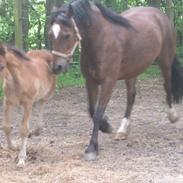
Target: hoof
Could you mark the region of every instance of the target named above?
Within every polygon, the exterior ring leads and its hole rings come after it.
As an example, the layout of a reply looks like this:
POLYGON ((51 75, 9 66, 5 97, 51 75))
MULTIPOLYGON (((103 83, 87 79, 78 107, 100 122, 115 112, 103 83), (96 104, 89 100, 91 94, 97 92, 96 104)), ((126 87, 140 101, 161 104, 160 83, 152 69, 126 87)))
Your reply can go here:
POLYGON ((39 136, 41 133, 41 128, 38 128, 33 130, 29 133, 28 138, 31 138, 33 136, 39 136))
POLYGON ((104 133, 112 133, 113 130, 111 126, 107 121, 108 121, 108 118, 106 117, 104 117, 101 122, 101 124, 99 130, 103 132, 104 133))
POLYGON ((168 118, 171 123, 176 123, 178 121, 179 117, 177 115, 173 116, 169 114, 168 113, 168 118))
POLYGON ((106 133, 112 133, 113 129, 107 122, 105 125, 100 126, 100 128, 99 128, 101 132, 106 133))
POLYGON ((114 139, 117 140, 126 140, 128 136, 128 134, 123 132, 118 132, 115 137, 114 139))
POLYGON ((88 161, 92 161, 96 160, 97 156, 97 153, 95 152, 91 152, 89 153, 85 153, 85 160, 88 161))
POLYGON ((24 168, 25 166, 25 161, 22 159, 20 159, 17 164, 17 168, 24 168))
POLYGON ((174 108, 170 109, 170 112, 168 114, 168 118, 171 123, 173 123, 177 122, 179 118, 174 108))
POLYGON ((172 123, 176 123, 178 121, 179 117, 178 116, 172 117, 168 116, 169 121, 172 123))

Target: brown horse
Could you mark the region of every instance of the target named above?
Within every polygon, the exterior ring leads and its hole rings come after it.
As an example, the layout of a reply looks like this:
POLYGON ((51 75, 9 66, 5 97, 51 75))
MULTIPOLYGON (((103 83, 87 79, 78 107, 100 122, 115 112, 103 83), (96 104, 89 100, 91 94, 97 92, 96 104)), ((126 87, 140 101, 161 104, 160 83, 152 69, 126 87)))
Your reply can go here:
POLYGON ((70 61, 76 46, 81 42, 81 70, 86 80, 86 87, 88 96, 89 108, 89 112, 93 120, 94 126, 90 142, 85 154, 86 160, 92 160, 96 158, 98 151, 98 131, 100 130, 107 133, 111 132, 111 128, 107 121, 107 117, 103 115, 107 105, 111 97, 112 91, 117 80, 125 80, 127 88, 127 106, 126 111, 122 120, 121 125, 116 134, 116 139, 126 139, 128 134, 130 123, 130 116, 136 93, 135 84, 137 76, 141 73, 158 58, 164 81, 164 85, 166 93, 166 100, 169 107, 169 111, 168 116, 171 122, 175 122, 178 118, 175 110, 172 105, 172 98, 177 102, 181 100, 183 93, 183 71, 175 57, 176 41, 176 36, 174 28, 168 18, 158 9, 150 7, 139 7, 130 9, 119 15, 106 8, 100 4, 92 2, 88 0, 73 0, 69 5, 56 10, 51 14, 49 35, 52 41, 54 60, 53 71, 56 73, 63 71, 70 61))
POLYGON ((13 48, 5 47, 7 46, 0 45, 0 72, 3 73, 3 78, 4 100, 4 112, 3 127, 8 143, 8 147, 12 149, 16 149, 12 142, 10 132, 11 134, 11 114, 13 106, 19 106, 23 107, 24 111, 23 118, 21 125, 20 133, 22 142, 19 153, 18 158, 18 166, 20 167, 24 166, 26 157, 26 149, 27 139, 29 132, 29 120, 32 110, 33 104, 38 101, 40 108, 40 115, 38 127, 34 132, 38 132, 42 126, 42 121, 43 109, 44 105, 47 100, 53 93, 55 86, 55 76, 52 72, 51 68, 53 61, 52 54, 44 50, 30 51, 26 55, 18 50, 13 48))

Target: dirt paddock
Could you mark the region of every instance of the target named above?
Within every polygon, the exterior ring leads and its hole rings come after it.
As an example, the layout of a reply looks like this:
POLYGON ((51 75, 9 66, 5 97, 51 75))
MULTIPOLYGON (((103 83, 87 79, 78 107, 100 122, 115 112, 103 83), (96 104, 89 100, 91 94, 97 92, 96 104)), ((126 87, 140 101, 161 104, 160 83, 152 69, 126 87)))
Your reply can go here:
MULTIPOLYGON (((132 115, 132 119, 131 131, 128 140, 122 141, 114 141, 114 135, 120 124, 126 105, 126 92, 124 83, 118 83, 114 90, 113 95, 106 112, 113 127, 114 134, 108 135, 99 133, 100 153, 97 160, 92 162, 86 162, 83 157, 84 151, 88 143, 92 127, 92 123, 88 116, 85 88, 67 88, 57 92, 53 98, 48 103, 44 115, 45 128, 40 136, 29 139, 28 146, 28 158, 24 169, 17 169, 15 165, 15 160, 18 153, 7 149, 4 134, 1 129, 0 134, 0 183, 183 183, 183 104, 175 106, 181 119, 175 124, 171 124, 168 120, 166 116, 165 94, 162 85, 161 79, 152 79, 145 81, 140 81, 137 85, 137 94, 136 101, 132 115)), ((18 129, 21 118, 20 109, 17 109, 13 118, 13 133, 16 144, 21 143, 18 134, 18 129)), ((31 122, 31 126, 36 123, 38 110, 34 109, 31 122)), ((0 119, 2 122, 2 112, 3 110, 1 102, 0 109, 0 119)))

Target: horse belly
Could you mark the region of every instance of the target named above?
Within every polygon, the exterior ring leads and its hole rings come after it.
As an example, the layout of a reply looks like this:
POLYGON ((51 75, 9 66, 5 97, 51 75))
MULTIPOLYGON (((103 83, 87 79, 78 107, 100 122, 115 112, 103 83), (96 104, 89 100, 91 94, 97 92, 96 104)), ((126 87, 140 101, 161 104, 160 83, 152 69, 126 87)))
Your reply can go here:
POLYGON ((143 56, 141 57, 137 56, 136 58, 132 58, 129 60, 123 61, 125 62, 121 64, 119 79, 128 79, 136 77, 140 74, 144 72, 146 68, 147 69, 151 64, 153 64, 158 56, 158 52, 157 54, 147 56, 143 56))

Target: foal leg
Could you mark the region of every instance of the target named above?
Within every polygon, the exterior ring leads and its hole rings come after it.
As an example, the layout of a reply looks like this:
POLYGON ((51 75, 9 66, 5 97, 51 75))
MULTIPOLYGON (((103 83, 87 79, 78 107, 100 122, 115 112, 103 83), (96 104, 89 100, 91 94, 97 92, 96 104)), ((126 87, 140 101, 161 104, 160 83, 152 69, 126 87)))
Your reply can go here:
POLYGON ((171 122, 173 123, 177 121, 178 120, 178 116, 176 111, 172 104, 172 100, 171 85, 171 66, 166 66, 168 67, 164 67, 162 68, 161 66, 162 73, 164 80, 164 86, 166 94, 166 101, 169 107, 168 118, 170 121, 171 122))
POLYGON ((136 94, 136 90, 135 85, 136 79, 132 79, 128 80, 125 80, 127 89, 127 104, 126 111, 124 117, 121 122, 121 124, 119 128, 115 137, 115 140, 119 140, 120 139, 124 140, 127 139, 128 134, 130 129, 130 117, 132 109, 135 99, 136 94))
MULTIPOLYGON (((88 77, 86 80, 86 87, 88 96, 89 106, 89 112, 92 119, 94 114, 94 113, 96 105, 97 105, 97 99, 99 92, 98 85, 93 79, 88 77)), ((105 116, 101 119, 100 124, 99 130, 103 132, 104 133, 110 133, 112 132, 112 128, 108 122, 108 118, 105 116)))
POLYGON ((27 137, 28 137, 29 121, 32 110, 32 102, 29 101, 24 104, 24 113, 21 127, 20 131, 21 139, 22 142, 21 143, 20 151, 18 157, 18 161, 17 166, 19 167, 23 167, 25 165, 26 153, 27 137))
POLYGON ((3 122, 3 129, 5 133, 8 145, 8 149, 9 148, 13 150, 16 150, 17 149, 12 142, 11 135, 11 116, 13 105, 13 104, 5 99, 4 102, 4 114, 3 119, 4 117, 3 122))
POLYGON ((39 112, 38 110, 39 114, 38 120, 39 120, 37 124, 36 123, 36 128, 31 131, 28 136, 28 138, 31 138, 33 136, 39 136, 40 135, 44 125, 43 122, 43 116, 45 104, 45 100, 41 100, 41 102, 40 100, 38 104, 39 112))
POLYGON ((94 126, 93 129, 92 134, 89 145, 87 148, 85 152, 85 159, 88 160, 95 160, 98 152, 98 131, 100 127, 100 122, 102 121, 106 107, 110 98, 111 98, 112 90, 115 83, 115 81, 110 79, 108 79, 104 81, 101 86, 101 91, 98 98, 97 105, 96 105, 93 117, 94 126))

